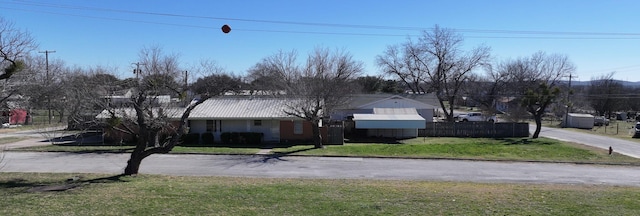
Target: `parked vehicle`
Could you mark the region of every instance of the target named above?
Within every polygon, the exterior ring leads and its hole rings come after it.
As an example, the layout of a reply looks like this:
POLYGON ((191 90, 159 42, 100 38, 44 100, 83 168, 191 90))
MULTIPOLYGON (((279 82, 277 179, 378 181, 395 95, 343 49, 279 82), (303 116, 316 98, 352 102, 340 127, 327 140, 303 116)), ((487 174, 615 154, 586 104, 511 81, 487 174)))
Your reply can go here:
POLYGON ((610 120, 604 116, 597 116, 595 117, 594 118, 594 126, 608 126, 610 124, 610 120))
POLYGON ((497 122, 497 118, 495 115, 491 116, 487 116, 483 114, 480 112, 468 112, 470 113, 459 115, 457 118, 458 121, 465 122, 476 122, 480 121, 497 122))
POLYGON ((636 123, 634 128, 635 132, 633 136, 633 138, 640 138, 640 122, 638 122, 636 123))

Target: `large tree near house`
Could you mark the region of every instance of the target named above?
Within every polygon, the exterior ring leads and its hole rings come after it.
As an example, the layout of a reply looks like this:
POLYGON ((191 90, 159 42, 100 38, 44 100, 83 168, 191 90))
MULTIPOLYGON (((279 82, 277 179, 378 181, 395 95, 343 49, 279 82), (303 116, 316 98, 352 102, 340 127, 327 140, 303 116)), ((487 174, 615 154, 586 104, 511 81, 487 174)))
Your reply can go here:
POLYGON ((529 57, 524 57, 513 60, 508 60, 499 65, 499 73, 508 80, 506 89, 513 95, 520 95, 521 104, 532 116, 536 124, 536 130, 531 138, 538 138, 541 130, 541 123, 542 117, 550 105, 556 102, 560 93, 559 85, 561 84, 563 79, 575 71, 575 67, 567 56, 559 54, 547 54, 543 52, 538 52, 529 57))
POLYGON ((436 25, 432 30, 423 32, 417 41, 411 40, 399 46, 390 46, 384 54, 377 57, 376 61, 384 74, 392 76, 405 83, 413 93, 419 94, 429 92, 435 92, 447 120, 454 121, 453 114, 453 103, 461 96, 463 87, 467 84, 474 71, 487 64, 490 56, 490 48, 485 46, 479 46, 468 51, 463 50, 463 37, 452 29, 442 28, 436 25))
POLYGON ((275 97, 284 97, 288 99, 288 105, 282 110, 288 115, 297 117, 311 123, 312 127, 313 140, 315 148, 322 148, 322 138, 319 126, 323 118, 329 114, 333 109, 347 101, 348 95, 359 90, 351 83, 363 72, 363 64, 353 59, 351 54, 341 50, 332 51, 326 48, 317 48, 308 55, 305 64, 297 63, 297 52, 280 52, 265 58, 250 70, 250 76, 256 85, 261 85, 261 89, 272 91, 275 97))
POLYGON ((110 107, 105 111, 110 118, 107 122, 111 123, 114 129, 134 134, 137 139, 135 147, 131 154, 124 171, 124 175, 133 175, 138 173, 141 164, 144 159, 153 154, 170 152, 180 141, 180 137, 187 132, 187 120, 192 110, 212 96, 222 93, 214 85, 209 88, 202 88, 195 92, 200 97, 194 100, 187 98, 183 99, 191 102, 183 103, 171 103, 167 104, 159 103, 158 96, 165 94, 181 95, 187 86, 178 86, 179 80, 185 80, 181 76, 184 71, 179 67, 177 55, 165 55, 159 47, 144 48, 140 53, 139 66, 141 70, 136 70, 138 78, 132 83, 127 83, 134 87, 130 101, 121 107, 110 107), (164 133, 168 136, 159 136, 164 133), (172 117, 177 119, 177 123, 172 117))

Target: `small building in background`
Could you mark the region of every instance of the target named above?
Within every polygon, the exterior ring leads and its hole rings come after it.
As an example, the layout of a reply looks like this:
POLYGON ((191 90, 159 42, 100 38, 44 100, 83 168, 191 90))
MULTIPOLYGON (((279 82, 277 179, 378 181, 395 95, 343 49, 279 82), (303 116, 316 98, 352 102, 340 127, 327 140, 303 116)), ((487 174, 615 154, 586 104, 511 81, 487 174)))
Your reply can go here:
POLYGON ((594 116, 590 114, 570 113, 566 116, 566 121, 565 126, 570 128, 591 129, 593 128, 594 124, 594 116))
POLYGON ((0 123, 7 123, 11 125, 21 125, 26 123, 27 121, 27 114, 28 114, 27 110, 23 109, 16 108, 16 109, 7 110, 1 112, 2 118, 2 122, 0 123))

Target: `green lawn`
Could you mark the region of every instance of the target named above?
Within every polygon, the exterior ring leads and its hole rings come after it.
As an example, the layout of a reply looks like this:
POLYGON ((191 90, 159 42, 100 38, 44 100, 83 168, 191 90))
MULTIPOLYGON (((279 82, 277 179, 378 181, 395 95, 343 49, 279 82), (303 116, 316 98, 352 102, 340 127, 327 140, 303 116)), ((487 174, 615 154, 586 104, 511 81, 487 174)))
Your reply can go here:
MULTIPOLYGON (((315 149, 310 145, 302 145, 285 148, 276 148, 271 151, 275 154, 294 155, 331 156, 382 157, 400 157, 438 159, 463 159, 486 160, 534 161, 555 162, 598 163, 633 165, 640 165, 640 159, 633 158, 615 153, 613 156, 607 155, 609 151, 573 143, 566 143, 561 141, 545 138, 531 139, 515 138, 501 139, 479 138, 417 138, 405 140, 395 144, 379 143, 348 143, 344 145, 329 145, 322 149, 315 149)), ((127 153, 132 151, 133 146, 103 146, 50 145, 22 149, 18 151, 38 151, 100 153, 127 153)), ((255 148, 209 147, 192 147, 176 146, 171 153, 222 154, 255 154, 261 149, 255 148)))
POLYGON ((608 151, 572 143, 567 143, 547 138, 529 139, 515 138, 501 139, 479 138, 416 138, 403 141, 397 144, 364 143, 348 144, 341 146, 327 146, 323 149, 313 149, 309 146, 299 146, 274 149, 274 152, 282 154, 301 155, 359 156, 392 157, 433 158, 495 160, 541 161, 576 162, 595 163, 623 163, 640 164, 640 159, 633 158, 617 154, 609 156, 608 151))
POLYGON ((17 142, 20 141, 27 139, 23 137, 6 137, 4 138, 0 138, 0 145, 11 143, 17 142))
POLYGON ((1 173, 0 178, 0 215, 640 215, 640 187, 579 185, 515 184, 501 184, 454 182, 355 180, 331 180, 215 177, 189 177, 146 175, 98 180, 93 179, 109 176, 88 174, 1 173), (42 192, 37 190, 43 186, 64 185, 64 180, 81 174, 79 186, 71 190, 42 192))

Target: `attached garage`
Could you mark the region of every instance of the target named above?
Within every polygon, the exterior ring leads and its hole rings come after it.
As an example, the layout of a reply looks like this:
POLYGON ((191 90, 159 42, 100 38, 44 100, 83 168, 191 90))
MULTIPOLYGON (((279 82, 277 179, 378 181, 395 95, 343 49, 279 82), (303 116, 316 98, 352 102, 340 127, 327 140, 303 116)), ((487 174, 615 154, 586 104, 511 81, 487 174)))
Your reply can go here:
POLYGON ((417 137, 418 135, 418 129, 422 129, 426 127, 426 120, 418 114, 415 108, 374 108, 374 114, 353 114, 353 121, 354 119, 356 129, 367 129, 367 136, 384 137, 406 138, 417 137))

